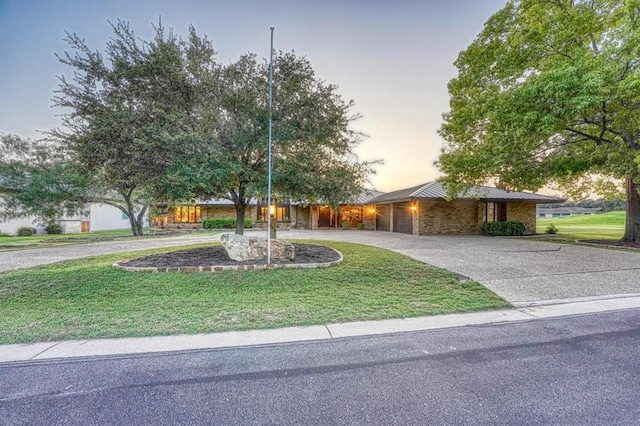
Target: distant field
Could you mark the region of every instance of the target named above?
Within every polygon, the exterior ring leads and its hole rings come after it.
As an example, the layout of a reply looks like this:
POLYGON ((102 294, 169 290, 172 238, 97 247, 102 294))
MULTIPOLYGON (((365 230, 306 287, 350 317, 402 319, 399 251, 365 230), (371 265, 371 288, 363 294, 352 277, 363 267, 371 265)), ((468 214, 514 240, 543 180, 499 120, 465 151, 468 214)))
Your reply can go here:
POLYGON ((552 223, 558 230, 558 235, 567 236, 571 236, 577 239, 620 239, 624 232, 626 212, 622 211, 611 212, 591 215, 568 216, 555 218, 537 218, 537 233, 544 234, 548 226, 552 223))

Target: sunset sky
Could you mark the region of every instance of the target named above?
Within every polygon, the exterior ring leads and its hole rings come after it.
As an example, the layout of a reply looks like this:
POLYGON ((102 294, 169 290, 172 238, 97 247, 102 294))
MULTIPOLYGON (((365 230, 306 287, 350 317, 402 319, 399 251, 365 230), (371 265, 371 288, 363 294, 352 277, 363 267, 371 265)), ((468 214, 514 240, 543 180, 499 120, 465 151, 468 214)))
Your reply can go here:
POLYGON ((276 50, 293 50, 309 59, 319 77, 340 87, 340 95, 357 103, 353 111, 363 116, 353 127, 368 135, 357 151, 362 160, 384 159, 384 165, 376 166, 377 174, 372 179, 372 186, 383 191, 391 191, 433 180, 439 175, 434 165, 443 142, 437 133, 442 115, 448 108, 447 82, 457 74, 453 63, 459 53, 472 41, 487 19, 504 5, 506 0, 499 0, 333 1, 238 1, 65 0, 0 0, 0 132, 30 137, 59 124, 58 111, 51 107, 52 92, 57 84, 56 75, 71 75, 71 70, 58 63, 53 53, 66 51, 65 31, 74 32, 84 38, 92 49, 102 49, 111 32, 108 20, 114 21, 118 18, 129 22, 139 36, 147 40, 152 34, 151 24, 161 15, 163 24, 184 36, 190 23, 212 39, 220 61, 234 61, 242 52, 253 51, 263 58, 269 55, 269 27, 275 27, 274 40, 276 50))

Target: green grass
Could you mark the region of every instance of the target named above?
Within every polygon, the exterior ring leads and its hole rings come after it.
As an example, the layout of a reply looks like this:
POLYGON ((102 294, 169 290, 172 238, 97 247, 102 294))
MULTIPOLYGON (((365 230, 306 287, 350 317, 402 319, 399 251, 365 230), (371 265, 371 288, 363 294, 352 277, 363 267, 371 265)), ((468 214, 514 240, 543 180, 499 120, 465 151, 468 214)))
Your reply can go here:
MULTIPOLYGON (((182 333, 201 333, 393 318, 504 308, 510 304, 478 283, 471 281, 461 282, 450 272, 427 265, 388 250, 348 243, 322 242, 344 253, 344 264, 326 269, 297 269, 243 272, 207 273, 133 273, 113 268, 111 263, 135 256, 131 253, 109 255, 0 274, 0 344, 87 338, 162 335, 182 333)), ((157 249, 140 252, 136 255, 170 251, 157 249)))
MULTIPOLYGON (((57 245, 84 243, 101 240, 123 238, 132 236, 131 230, 119 230, 99 231, 87 233, 63 234, 41 234, 30 236, 0 235, 0 249, 21 248, 36 248, 57 245)), ((144 230, 148 233, 148 228, 144 230)))
POLYGON ((568 216, 556 218, 537 218, 537 233, 544 234, 547 227, 552 223, 558 230, 557 239, 575 240, 580 239, 621 239, 624 233, 626 212, 621 211, 610 212, 592 215, 588 215, 568 216))
MULTIPOLYGON (((144 236, 140 237, 134 237, 129 229, 123 230, 98 231, 87 233, 61 234, 41 234, 25 237, 21 237, 13 235, 0 234, 0 252, 5 251, 51 247, 58 246, 83 244, 102 241, 108 241, 125 240, 131 238, 145 238, 161 232, 154 229, 144 228, 144 236)), ((195 235, 213 234, 221 232, 221 230, 214 230, 209 229, 205 230, 185 231, 195 235)))

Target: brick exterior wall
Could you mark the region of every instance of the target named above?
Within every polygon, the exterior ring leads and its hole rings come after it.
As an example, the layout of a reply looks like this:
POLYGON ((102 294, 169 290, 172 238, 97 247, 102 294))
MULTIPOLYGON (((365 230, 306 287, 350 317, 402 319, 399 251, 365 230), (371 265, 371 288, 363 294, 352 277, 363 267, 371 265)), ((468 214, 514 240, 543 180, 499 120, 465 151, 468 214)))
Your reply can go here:
POLYGON ((536 233, 536 204, 529 202, 520 202, 516 203, 507 203, 507 220, 521 222, 525 225, 525 234, 532 235, 536 233))
POLYGON ((293 206, 290 208, 291 218, 291 227, 299 229, 311 229, 311 207, 293 206))
MULTIPOLYGON (((450 234, 480 234, 485 215, 485 203, 472 200, 457 200, 452 202, 441 201, 417 201, 418 211, 413 216, 413 235, 450 234)), ((525 202, 507 203, 507 221, 518 221, 525 224, 525 234, 536 234, 536 204, 525 202)), ((318 229, 318 206, 304 207, 291 205, 290 212, 291 227, 301 229, 318 229)), ((201 219, 218 218, 236 218, 235 208, 229 206, 201 206, 201 219)), ((375 215, 374 206, 364 206, 364 213, 363 222, 366 229, 374 229, 375 221, 375 215)), ((200 229, 203 223, 173 223, 173 209, 169 209, 167 227, 200 229)), ((247 206, 246 217, 251 219, 255 223, 257 216, 257 206, 247 206)), ((488 204, 490 222, 493 216, 493 203, 488 204)), ((393 217, 390 217, 390 223, 393 228, 393 217)))
POLYGON ((364 208, 364 215, 362 223, 363 223, 365 227, 364 229, 373 230, 375 227, 375 221, 376 215, 375 206, 373 205, 365 205, 364 208))
POLYGON ((310 229, 314 230, 319 228, 318 227, 318 206, 314 206, 310 207, 310 229))
POLYGON ((482 220, 478 220, 484 215, 483 207, 479 208, 482 203, 474 200, 458 200, 454 201, 420 201, 418 204, 418 211, 414 220, 414 235, 447 234, 480 234, 482 220))

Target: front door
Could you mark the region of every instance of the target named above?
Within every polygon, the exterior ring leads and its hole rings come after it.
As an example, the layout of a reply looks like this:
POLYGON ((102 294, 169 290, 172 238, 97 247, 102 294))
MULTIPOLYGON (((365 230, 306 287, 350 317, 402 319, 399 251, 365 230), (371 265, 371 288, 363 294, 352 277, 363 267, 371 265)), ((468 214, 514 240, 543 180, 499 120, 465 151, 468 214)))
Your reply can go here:
POLYGON ((334 227, 333 213, 332 209, 327 206, 320 206, 318 214, 318 227, 334 227))

